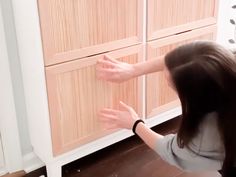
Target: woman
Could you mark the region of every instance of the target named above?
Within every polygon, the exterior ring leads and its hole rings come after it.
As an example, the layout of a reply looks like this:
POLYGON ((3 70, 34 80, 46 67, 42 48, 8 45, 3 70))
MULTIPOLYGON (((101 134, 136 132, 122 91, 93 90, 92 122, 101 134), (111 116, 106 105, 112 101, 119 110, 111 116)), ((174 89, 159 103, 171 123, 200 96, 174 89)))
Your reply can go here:
POLYGON ((188 171, 205 170, 219 170, 223 177, 229 177, 236 176, 236 97, 236 61, 232 52, 213 42, 207 41, 197 41, 179 47, 168 53, 163 60, 153 60, 141 63, 133 64, 128 64, 106 57, 98 62, 97 67, 97 74, 100 79, 115 82, 120 82, 145 74, 159 71, 164 69, 165 76, 168 81, 170 86, 176 91, 180 99, 182 108, 182 120, 177 135, 172 134, 165 136, 159 135, 146 126, 139 118, 135 111, 127 105, 121 102, 121 106, 127 111, 116 110, 104 108, 99 114, 100 119, 107 125, 107 128, 121 128, 132 129, 147 145, 158 153, 163 159, 171 164, 188 171))

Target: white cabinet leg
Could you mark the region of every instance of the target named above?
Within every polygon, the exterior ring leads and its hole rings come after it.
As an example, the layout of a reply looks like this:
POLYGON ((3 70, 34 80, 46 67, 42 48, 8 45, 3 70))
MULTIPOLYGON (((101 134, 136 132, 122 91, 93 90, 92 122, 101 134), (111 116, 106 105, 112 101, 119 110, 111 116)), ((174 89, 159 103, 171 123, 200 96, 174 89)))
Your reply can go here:
POLYGON ((55 163, 56 164, 46 164, 47 173, 47 177, 62 177, 62 170, 61 165, 59 165, 55 163))

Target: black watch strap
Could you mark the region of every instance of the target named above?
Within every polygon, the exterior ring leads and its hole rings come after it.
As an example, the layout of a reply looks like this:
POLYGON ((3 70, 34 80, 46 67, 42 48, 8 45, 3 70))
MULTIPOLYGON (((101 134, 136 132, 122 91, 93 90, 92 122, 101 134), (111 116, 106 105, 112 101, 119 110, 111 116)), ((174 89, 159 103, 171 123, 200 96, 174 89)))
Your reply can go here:
POLYGON ((139 120, 136 120, 134 124, 132 129, 133 133, 137 135, 136 133, 136 129, 137 125, 141 122, 143 123, 145 122, 141 119, 137 119, 139 120))

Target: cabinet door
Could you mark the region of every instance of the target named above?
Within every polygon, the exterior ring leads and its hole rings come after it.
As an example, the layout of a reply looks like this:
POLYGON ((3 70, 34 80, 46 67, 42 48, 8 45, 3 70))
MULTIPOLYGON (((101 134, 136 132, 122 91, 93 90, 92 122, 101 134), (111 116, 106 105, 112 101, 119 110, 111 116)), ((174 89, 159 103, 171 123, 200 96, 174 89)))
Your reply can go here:
MULTIPOLYGON (((98 56, 89 57, 78 60, 52 66, 46 68, 47 85, 48 93, 49 105, 51 124, 51 130, 54 155, 57 155, 94 140, 111 132, 104 130, 97 117, 97 113, 103 108, 112 108, 119 109, 119 102, 120 100, 134 108, 142 118, 142 84, 141 78, 135 78, 120 84, 107 82, 97 79, 95 69, 96 63, 99 58, 103 57, 103 55, 96 55, 98 56)), ((138 45, 138 46, 131 47, 108 53, 110 57, 129 63, 135 63, 142 59, 142 46, 138 45)))
POLYGON ((155 39, 174 34, 201 27, 217 23, 216 22, 216 16, 218 9, 218 0, 160 0, 148 0, 148 39, 150 40, 155 39))
MULTIPOLYGON (((159 114, 165 111, 170 110, 178 106, 180 106, 180 102, 177 95, 173 89, 169 87, 167 82, 164 76, 162 71, 160 72, 154 73, 147 76, 146 88, 146 96, 147 104, 146 111, 149 118, 159 114)), ((148 60, 156 59, 160 59, 164 57, 170 51, 177 47, 177 46, 191 42, 195 40, 214 40, 216 33, 216 26, 212 26, 200 29, 199 29, 165 38, 148 43, 147 52, 147 56, 148 60)))
POLYGON ((142 9, 143 0, 38 0, 39 11, 41 27, 42 38, 45 63, 46 66, 67 61, 108 51, 140 43, 142 34, 142 22, 143 16, 142 9))

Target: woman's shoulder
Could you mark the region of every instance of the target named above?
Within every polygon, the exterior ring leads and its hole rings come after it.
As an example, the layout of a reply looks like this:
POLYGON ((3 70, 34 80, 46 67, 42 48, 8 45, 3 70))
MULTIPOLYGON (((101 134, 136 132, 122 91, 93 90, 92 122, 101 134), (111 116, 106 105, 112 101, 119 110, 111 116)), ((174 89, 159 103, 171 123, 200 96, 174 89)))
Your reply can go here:
POLYGON ((207 114, 206 114, 203 119, 202 123, 200 125, 199 130, 203 130, 202 129, 206 130, 210 130, 214 131, 212 130, 216 131, 217 130, 218 132, 218 113, 216 112, 211 112, 207 114))
POLYGON ((212 112, 205 115, 205 116, 201 124, 200 125, 198 132, 194 139, 193 138, 192 144, 205 151, 222 151, 223 149, 223 145, 218 127, 218 116, 217 112, 212 112))

